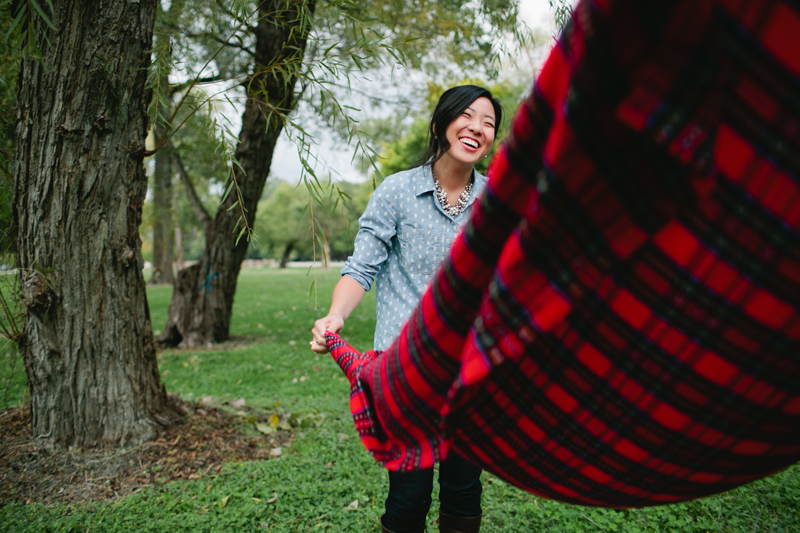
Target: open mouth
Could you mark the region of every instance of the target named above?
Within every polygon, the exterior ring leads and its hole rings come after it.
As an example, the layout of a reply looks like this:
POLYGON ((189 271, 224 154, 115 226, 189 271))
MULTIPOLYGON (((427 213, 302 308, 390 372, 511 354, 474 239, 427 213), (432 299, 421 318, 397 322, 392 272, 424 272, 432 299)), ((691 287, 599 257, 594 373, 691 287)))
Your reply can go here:
POLYGON ((475 140, 467 137, 463 137, 459 139, 461 143, 468 147, 475 149, 479 148, 479 143, 475 140))

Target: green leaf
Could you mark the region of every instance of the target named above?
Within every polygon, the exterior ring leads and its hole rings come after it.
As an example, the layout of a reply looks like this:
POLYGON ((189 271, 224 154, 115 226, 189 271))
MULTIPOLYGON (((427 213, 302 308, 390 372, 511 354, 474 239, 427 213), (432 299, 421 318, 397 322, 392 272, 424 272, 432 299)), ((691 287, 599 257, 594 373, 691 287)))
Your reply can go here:
POLYGON ((235 185, 235 182, 231 176, 230 181, 230 182, 220 202, 220 204, 224 203, 227 197, 235 185))
POLYGON ((236 239, 235 243, 237 246, 242 236, 248 229, 249 228, 245 225, 244 225, 238 235, 236 239))

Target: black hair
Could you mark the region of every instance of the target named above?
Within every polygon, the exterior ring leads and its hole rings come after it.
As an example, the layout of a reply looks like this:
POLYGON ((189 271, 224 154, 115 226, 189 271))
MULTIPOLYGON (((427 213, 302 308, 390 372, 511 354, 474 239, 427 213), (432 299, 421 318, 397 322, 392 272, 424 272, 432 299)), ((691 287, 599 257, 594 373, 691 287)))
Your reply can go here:
POLYGON ((443 93, 438 102, 433 113, 428 130, 428 148, 423 160, 424 164, 432 165, 442 157, 450 147, 446 134, 447 127, 458 117, 478 98, 485 97, 491 102, 495 113, 495 139, 502 120, 502 107, 499 101, 493 97, 488 89, 474 85, 461 85, 449 89, 443 93))

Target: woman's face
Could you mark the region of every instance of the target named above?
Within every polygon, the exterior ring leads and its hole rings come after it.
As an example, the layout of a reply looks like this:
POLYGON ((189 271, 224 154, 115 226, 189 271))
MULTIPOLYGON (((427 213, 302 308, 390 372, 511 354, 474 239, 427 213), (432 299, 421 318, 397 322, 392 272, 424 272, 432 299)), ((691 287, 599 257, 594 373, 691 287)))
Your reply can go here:
POLYGON ((480 97, 473 102, 457 117, 449 124, 446 130, 446 136, 450 146, 447 155, 462 163, 473 165, 488 154, 495 137, 495 113, 491 101, 485 97, 480 97))

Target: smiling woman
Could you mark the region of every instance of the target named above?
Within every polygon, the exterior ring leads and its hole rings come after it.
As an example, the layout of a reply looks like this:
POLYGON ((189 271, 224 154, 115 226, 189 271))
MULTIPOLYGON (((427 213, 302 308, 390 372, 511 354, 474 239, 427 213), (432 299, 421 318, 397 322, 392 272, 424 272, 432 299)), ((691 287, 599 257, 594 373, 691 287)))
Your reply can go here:
MULTIPOLYGON (((440 99, 430 120, 428 151, 421 166, 389 176, 375 191, 359 223, 360 227, 355 243, 355 251, 342 269, 342 277, 335 288, 329 315, 315 322, 311 349, 322 354, 327 351, 324 335, 326 331, 338 333, 375 280, 377 318, 375 349, 385 349, 398 334, 466 220, 473 202, 483 190, 487 179, 475 171, 474 164, 487 155, 495 139, 495 125, 502 121, 502 107, 489 91, 473 84, 450 88, 440 99)), ((440 531, 478 532, 482 518, 480 470, 454 454, 440 465, 440 531)), ((390 488, 382 523, 385 532, 404 533, 422 531, 431 502, 433 468, 414 472, 389 472, 390 488)))

